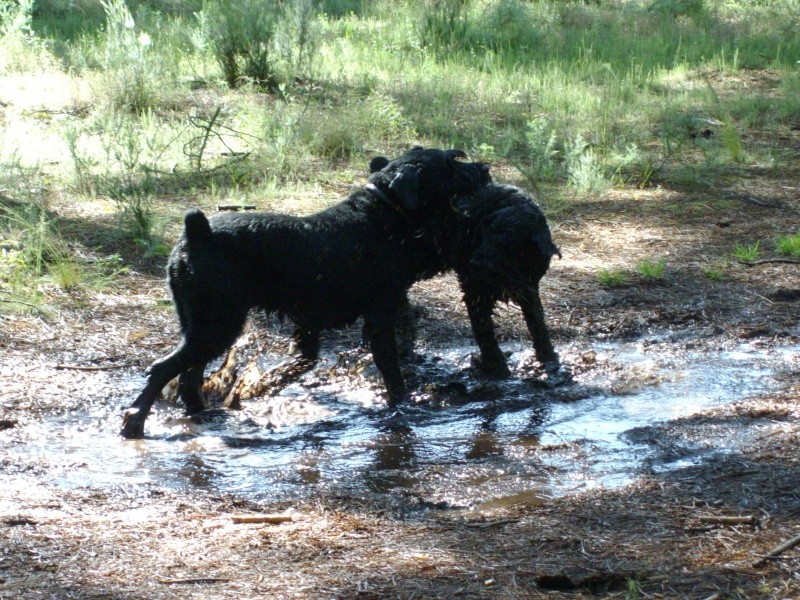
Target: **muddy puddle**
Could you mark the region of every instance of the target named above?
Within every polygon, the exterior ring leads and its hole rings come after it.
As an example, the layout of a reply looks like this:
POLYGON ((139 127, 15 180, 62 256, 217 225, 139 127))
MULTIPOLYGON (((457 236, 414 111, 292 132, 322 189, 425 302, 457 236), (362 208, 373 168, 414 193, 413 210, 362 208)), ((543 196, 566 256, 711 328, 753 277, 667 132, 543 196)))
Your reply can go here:
POLYGON ((574 380, 549 382, 535 368, 530 351, 520 344, 507 346, 516 375, 508 381, 488 381, 474 377, 469 367, 470 346, 442 351, 425 348, 410 377, 416 386, 415 401, 393 414, 383 404, 377 372, 363 354, 328 355, 317 370, 277 397, 248 402, 242 411, 213 410, 197 421, 184 417, 179 406, 157 405, 147 423, 145 440, 125 441, 118 437, 121 413, 143 383, 141 374, 121 370, 79 374, 95 392, 57 416, 25 419, 0 434, 5 509, 13 510, 16 500, 50 486, 129 494, 160 488, 204 490, 262 501, 297 499, 318 493, 369 494, 401 494, 416 507, 484 511, 602 487, 610 488, 632 482, 645 471, 680 467, 749 441, 733 422, 714 438, 670 440, 674 452, 666 452, 659 424, 784 386, 785 378, 800 367, 800 345, 764 349, 748 344, 720 347, 663 334, 631 342, 559 348, 574 380))

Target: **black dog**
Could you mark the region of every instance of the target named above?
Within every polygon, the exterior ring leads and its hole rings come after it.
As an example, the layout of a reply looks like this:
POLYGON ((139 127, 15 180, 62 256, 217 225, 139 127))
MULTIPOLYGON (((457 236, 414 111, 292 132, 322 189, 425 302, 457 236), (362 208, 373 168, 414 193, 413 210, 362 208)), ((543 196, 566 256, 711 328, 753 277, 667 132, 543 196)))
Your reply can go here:
POLYGON ((509 372, 505 357, 499 347, 495 334, 492 313, 498 301, 513 301, 520 306, 533 342, 536 356, 550 373, 559 369, 559 360, 551 342, 539 293, 539 282, 548 270, 553 255, 561 258, 560 250, 553 241, 545 216, 532 198, 519 188, 509 185, 491 184, 472 195, 460 197, 451 204, 457 215, 450 224, 449 235, 450 247, 446 255, 447 266, 455 271, 460 282, 473 331, 480 350, 479 368, 494 376, 507 376, 509 372))
POLYGON ((160 390, 173 378, 180 375, 178 390, 188 412, 195 413, 204 409, 200 392, 206 363, 222 354, 238 337, 251 307, 290 316, 295 325, 294 342, 301 355, 293 374, 308 371, 318 358, 320 330, 347 325, 363 315, 365 333, 392 402, 403 396, 405 389, 397 358, 394 322, 410 285, 439 271, 438 249, 427 223, 439 221, 437 215, 451 210, 450 204, 456 197, 472 194, 490 181, 488 164, 460 162, 463 152, 415 148, 395 160, 382 162, 380 170, 370 175, 367 185, 353 192, 346 201, 311 216, 299 217, 277 214, 224 214, 208 219, 198 209, 186 212, 184 233, 172 251, 167 265, 168 279, 184 339, 175 351, 150 366, 146 385, 124 416, 121 435, 130 438, 143 437, 145 420, 160 390))
MULTIPOLYGON (((480 350, 477 366, 491 376, 504 377, 510 374, 505 357, 497 342, 492 315, 497 302, 515 302, 520 306, 533 342, 537 359, 551 373, 557 372, 561 364, 551 342, 539 293, 539 282, 548 270, 553 256, 561 257, 560 250, 553 241, 545 216, 532 197, 516 186, 489 184, 475 194, 458 197, 451 204, 454 212, 444 216, 445 221, 432 225, 437 229, 436 242, 445 245, 437 248, 440 271, 454 270, 459 280, 474 334, 480 350)), ((378 156, 370 164, 371 171, 381 168, 387 159, 378 156)), ((411 323, 405 326, 406 330, 414 329, 411 323)))

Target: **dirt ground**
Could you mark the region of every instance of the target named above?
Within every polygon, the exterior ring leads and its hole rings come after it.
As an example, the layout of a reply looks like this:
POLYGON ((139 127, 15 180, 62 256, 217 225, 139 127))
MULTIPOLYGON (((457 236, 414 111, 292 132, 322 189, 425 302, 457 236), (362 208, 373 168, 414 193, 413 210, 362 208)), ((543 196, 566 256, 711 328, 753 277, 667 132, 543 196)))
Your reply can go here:
MULTIPOLYGON (((665 435, 713 435, 717 424, 733 421, 753 432, 752 444, 695 465, 640 476, 633 484, 610 490, 598 489, 474 514, 452 511, 400 493, 317 493, 273 503, 255 503, 237 495, 143 486, 136 491, 38 485, 25 492, 0 492, 0 598, 591 598, 800 598, 800 549, 771 550, 800 534, 800 381, 797 364, 776 389, 760 396, 663 424, 665 435), (280 523, 235 523, 231 515, 289 515, 280 523)), ((788 169, 774 180, 750 171, 724 189, 685 192, 663 189, 618 191, 598 199, 574 199, 550 216, 554 235, 564 253, 543 282, 543 298, 557 347, 599 340, 635 339, 651 331, 677 331, 704 347, 724 347, 747 339, 763 348, 799 342, 800 265, 778 261, 745 266, 729 258, 734 245, 762 240, 769 259, 769 241, 796 230, 800 220, 800 171, 788 169), (652 282, 632 272, 641 259, 662 259, 668 264, 663 278, 652 282), (602 267, 626 270, 627 281, 619 287, 602 287, 595 276, 602 267), (705 273, 712 266, 722 272, 717 280, 705 273)), ((158 265, 141 265, 98 294, 74 294, 46 317, 20 313, 3 315, 0 333, 0 445, 14 446, 13 430, 78 406, 88 394, 121 410, 129 399, 118 391, 81 387, 91 371, 68 368, 77 365, 116 367, 136 373, 173 346, 178 331, 158 265)), ((412 294, 420 313, 420 340, 431 347, 457 339, 469 344, 469 326, 452 276, 416 285, 412 294)), ((505 306, 497 312, 503 341, 524 340, 526 334, 518 310, 505 306)), ((0 451, 0 472, 16 472, 7 454, 0 451)), ((330 335, 349 344, 357 340, 357 330, 330 335)), ((800 132, 791 131, 789 144, 800 150, 800 132)))

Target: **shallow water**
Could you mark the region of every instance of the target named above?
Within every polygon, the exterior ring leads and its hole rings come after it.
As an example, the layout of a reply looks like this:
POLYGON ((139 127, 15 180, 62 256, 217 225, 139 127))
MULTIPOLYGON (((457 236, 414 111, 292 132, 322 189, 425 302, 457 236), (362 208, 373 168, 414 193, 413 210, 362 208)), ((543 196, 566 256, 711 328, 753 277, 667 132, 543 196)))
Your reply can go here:
MULTIPOLYGON (((98 391, 76 410, 40 421, 29 420, 0 433, 0 471, 3 475, 6 510, 41 483, 64 488, 87 488, 101 492, 134 494, 138 490, 164 487, 236 494, 258 501, 294 499, 318 492, 377 494, 401 493, 416 498, 419 506, 487 511, 517 504, 534 504, 550 497, 596 488, 613 488, 635 480, 646 469, 669 469, 701 459, 710 449, 702 443, 684 449, 678 458, 653 463, 658 447, 633 431, 776 388, 780 373, 800 363, 800 346, 763 350, 745 344, 732 349, 692 350, 663 335, 632 342, 560 349, 574 371, 574 382, 553 386, 542 383, 540 372, 526 378, 532 353, 521 346, 508 347, 517 374, 511 380, 493 383, 474 378, 468 368, 470 347, 424 353, 428 358, 415 368, 414 381, 424 383, 412 402, 394 414, 383 405, 375 368, 334 377, 333 356, 306 379, 273 398, 247 402, 243 411, 210 411, 199 422, 183 417, 179 406, 157 406, 147 422, 145 440, 125 441, 118 437, 122 411, 144 379, 111 373, 84 376, 98 391)), ((727 437, 732 449, 737 443, 736 430, 727 437)))

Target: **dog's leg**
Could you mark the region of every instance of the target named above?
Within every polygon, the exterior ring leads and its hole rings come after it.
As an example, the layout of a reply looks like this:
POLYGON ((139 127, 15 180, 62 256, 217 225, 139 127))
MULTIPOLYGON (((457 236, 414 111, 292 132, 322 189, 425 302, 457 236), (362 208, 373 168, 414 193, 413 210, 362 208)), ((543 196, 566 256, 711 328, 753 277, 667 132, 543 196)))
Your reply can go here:
POLYGON ((505 357, 498 344, 492 318, 495 300, 487 295, 477 294, 467 290, 464 295, 465 302, 475 338, 480 350, 480 357, 479 366, 482 371, 494 377, 508 377, 510 373, 505 357))
POLYGON ((413 312, 406 292, 403 297, 398 309, 398 314, 395 320, 395 331, 397 342, 398 355, 399 359, 405 362, 414 360, 414 348, 416 337, 416 329, 413 312))
POLYGON ((133 403, 126 411, 124 415, 122 428, 120 434, 127 439, 140 438, 144 437, 144 423, 159 393, 168 382, 191 366, 187 349, 187 344, 184 342, 171 354, 153 363, 147 370, 147 382, 144 388, 133 403))
POLYGON ((521 307, 528 329, 532 338, 536 357, 548 370, 557 370, 559 365, 559 358, 553 347, 544 318, 544 311, 537 288, 532 288, 526 293, 518 294, 514 299, 521 307))
POLYGON ((180 346, 171 354, 153 363, 147 370, 147 383, 132 405, 126 410, 120 434, 126 438, 141 438, 144 434, 144 423, 161 389, 174 377, 181 375, 180 386, 189 393, 187 409, 191 412, 199 406, 202 411, 202 402, 199 398, 199 389, 204 368, 207 363, 224 352, 236 339, 241 331, 246 319, 248 306, 244 305, 230 305, 224 319, 214 320, 205 315, 203 319, 189 319, 191 313, 178 311, 184 331, 184 338, 180 346), (197 398, 191 397, 196 392, 197 398), (196 391, 190 392, 190 387, 196 391))
POLYGON ((205 407, 201 393, 201 389, 203 382, 203 376, 206 364, 206 362, 192 367, 180 374, 178 390, 179 396, 183 402, 187 412, 190 414, 195 414, 203 411, 205 407))
POLYGON ((387 390, 390 406, 393 406, 405 396, 406 390, 398 360, 398 355, 394 327, 394 320, 397 315, 365 315, 365 322, 364 329, 367 335, 375 364, 381 373, 387 390))

